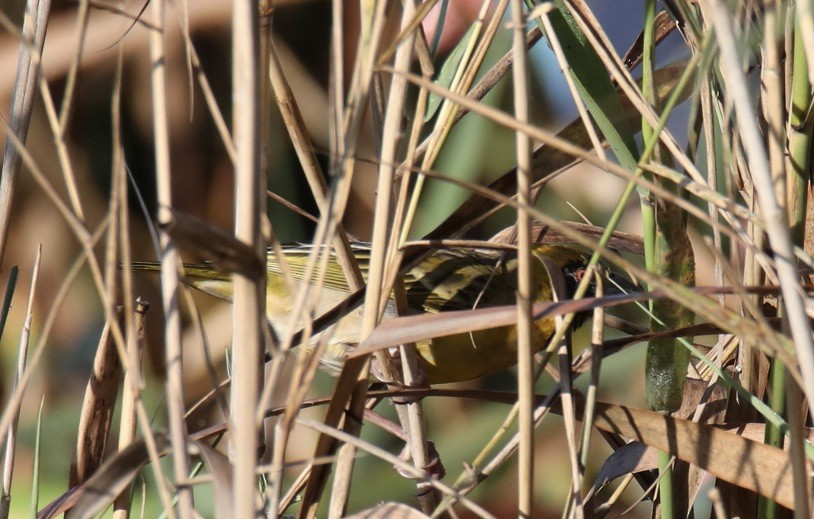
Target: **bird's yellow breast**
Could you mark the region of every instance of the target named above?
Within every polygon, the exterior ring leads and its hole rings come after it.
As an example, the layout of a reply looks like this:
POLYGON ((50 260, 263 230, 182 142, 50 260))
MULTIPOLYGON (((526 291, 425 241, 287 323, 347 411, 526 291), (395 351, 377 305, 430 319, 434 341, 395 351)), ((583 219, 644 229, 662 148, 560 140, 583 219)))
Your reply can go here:
MULTIPOLYGON (((517 289, 517 261, 514 255, 492 255, 484 256, 473 254, 467 256, 451 255, 441 253, 428 258, 429 265, 422 264, 418 269, 426 273, 422 276, 414 270, 416 279, 407 291, 411 305, 421 303, 425 312, 472 309, 515 304, 517 289)), ((419 359, 430 383, 444 383, 471 380, 503 370, 517 363, 517 327, 504 326, 491 329, 436 338, 417 345, 419 359)), ((550 281, 542 262, 534 261, 533 266, 533 300, 540 301, 551 299, 550 281)), ((532 339, 535 351, 543 347, 553 333, 554 323, 549 318, 535 322, 532 339)))

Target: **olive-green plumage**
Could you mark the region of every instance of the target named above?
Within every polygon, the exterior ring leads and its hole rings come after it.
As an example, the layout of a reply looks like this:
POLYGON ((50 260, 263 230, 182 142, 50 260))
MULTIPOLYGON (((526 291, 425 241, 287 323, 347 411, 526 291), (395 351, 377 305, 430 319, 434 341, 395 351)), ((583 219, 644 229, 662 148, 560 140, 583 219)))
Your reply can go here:
MULTIPOLYGON (((477 249, 442 249, 431 254, 406 274, 404 280, 409 310, 413 313, 432 313, 515 304, 517 287, 517 260, 514 252, 477 249)), ((417 344, 419 359, 430 383, 445 383, 469 380, 494 373, 517 363, 517 335, 515 326, 505 326, 492 329, 437 338, 417 344)), ((578 251, 567 247, 542 245, 535 248, 536 261, 533 270, 534 301, 552 301, 552 290, 547 271, 540 256, 562 269, 570 297, 580 272, 586 267, 587 259, 578 251)), ((285 332, 290 325, 291 311, 295 294, 286 282, 274 254, 268 256, 267 301, 267 316, 277 332, 285 332)), ((358 343, 362 309, 357 308, 324 333, 330 334, 329 344, 321 360, 322 367, 334 374, 340 371, 347 351, 358 343)), ((185 283, 218 298, 230 300, 232 295, 230 277, 215 270, 211 264, 189 264, 184 266, 185 283)), ((349 290, 341 269, 332 256, 314 311, 316 317, 336 306, 348 296, 349 290)), ((284 250, 289 268, 297 283, 302 281, 311 246, 286 246, 284 250)), ((538 320, 533 330, 535 351, 541 349, 554 333, 554 322, 551 318, 538 320)), ((354 244, 353 249, 363 274, 367 275, 369 245, 354 244)), ((133 270, 158 270, 156 263, 136 263, 133 270)), ((395 316, 394 306, 389 304, 384 318, 395 316)))

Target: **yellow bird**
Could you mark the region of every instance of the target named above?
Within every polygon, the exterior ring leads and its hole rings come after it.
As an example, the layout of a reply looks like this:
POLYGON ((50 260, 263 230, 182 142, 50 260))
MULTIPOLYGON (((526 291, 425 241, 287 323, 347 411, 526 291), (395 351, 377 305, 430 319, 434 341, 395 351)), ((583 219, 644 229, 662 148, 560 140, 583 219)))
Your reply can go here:
MULTIPOLYGON (((437 250, 411 269, 403 278, 410 313, 435 313, 515 304, 517 288, 517 255, 515 251, 459 248, 437 250)), ((430 384, 465 381, 492 374, 517 364, 517 333, 515 325, 490 329, 442 337, 420 342, 417 346, 419 360, 430 384)), ((547 268, 561 268, 567 298, 572 296, 587 266, 588 258, 579 251, 565 246, 539 245, 534 248, 533 274, 533 301, 552 301, 552 290, 547 268)), ((321 367, 332 374, 339 374, 348 350, 358 345, 362 308, 357 308, 341 319, 336 325, 324 332, 330 334, 329 343, 321 360, 321 367)), ((288 328, 295 295, 285 281, 274 253, 269 253, 267 267, 267 315, 276 332, 285 332, 288 328)), ((184 282, 203 292, 222 299, 231 300, 232 288, 230 275, 218 272, 210 263, 184 265, 184 282)), ((333 254, 315 311, 317 317, 339 304, 349 295, 349 287, 333 254)), ((309 246, 284 246, 284 252, 291 272, 296 282, 302 282, 308 256, 313 249, 309 246)), ((550 317, 535 321, 533 343, 536 352, 543 348, 554 333, 554 321, 550 317)), ((369 243, 353 243, 352 250, 366 278, 370 249, 369 243)), ((159 265, 150 261, 132 264, 135 271, 157 271, 159 265)), ((386 308, 385 318, 397 315, 392 300, 386 308)), ((310 343, 316 344, 317 334, 310 343)))

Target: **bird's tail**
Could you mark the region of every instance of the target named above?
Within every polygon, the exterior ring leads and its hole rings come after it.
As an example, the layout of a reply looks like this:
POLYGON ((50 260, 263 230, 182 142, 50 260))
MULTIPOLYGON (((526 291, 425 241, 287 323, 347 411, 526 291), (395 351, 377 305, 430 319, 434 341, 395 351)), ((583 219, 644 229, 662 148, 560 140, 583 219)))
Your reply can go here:
MULTIPOLYGON (((199 264, 184 264, 181 280, 186 284, 201 291, 218 298, 231 301, 232 295, 232 290, 231 277, 227 274, 221 273, 210 264, 204 263, 199 264)), ((148 261, 132 262, 132 270, 135 272, 145 272, 156 273, 160 271, 161 263, 148 261)))

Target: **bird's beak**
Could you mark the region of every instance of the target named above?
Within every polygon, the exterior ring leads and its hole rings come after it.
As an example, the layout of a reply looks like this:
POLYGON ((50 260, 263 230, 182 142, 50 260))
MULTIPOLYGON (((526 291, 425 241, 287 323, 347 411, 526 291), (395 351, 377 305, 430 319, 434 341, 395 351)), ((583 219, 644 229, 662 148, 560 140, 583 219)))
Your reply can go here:
POLYGON ((609 269, 607 269, 603 281, 604 294, 609 295, 642 292, 642 287, 624 275, 609 269))

